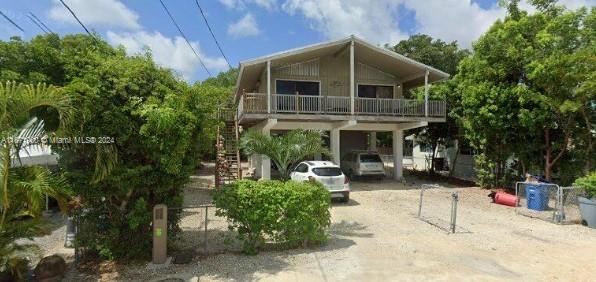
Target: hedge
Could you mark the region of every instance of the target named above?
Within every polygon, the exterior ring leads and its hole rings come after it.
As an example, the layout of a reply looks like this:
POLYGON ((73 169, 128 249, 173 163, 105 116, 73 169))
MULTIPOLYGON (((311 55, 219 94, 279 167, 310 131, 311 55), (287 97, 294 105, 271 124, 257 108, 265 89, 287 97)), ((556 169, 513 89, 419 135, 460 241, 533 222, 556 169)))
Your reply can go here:
POLYGON ((230 229, 238 232, 238 238, 242 243, 244 252, 248 254, 256 254, 263 246, 266 241, 281 244, 291 248, 303 246, 302 247, 324 243, 327 238, 327 228, 330 224, 330 214, 329 210, 331 200, 329 192, 320 183, 312 182, 294 182, 241 180, 225 186, 215 192, 214 197, 217 216, 226 216, 230 224, 230 229))

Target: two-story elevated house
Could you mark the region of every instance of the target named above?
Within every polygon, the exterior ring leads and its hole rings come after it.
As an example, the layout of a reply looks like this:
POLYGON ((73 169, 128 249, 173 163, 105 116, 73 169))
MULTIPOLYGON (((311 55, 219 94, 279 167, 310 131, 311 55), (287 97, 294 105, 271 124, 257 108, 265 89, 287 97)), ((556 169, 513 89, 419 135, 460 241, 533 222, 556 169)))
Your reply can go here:
MULTIPOLYGON (((399 180, 402 176, 402 167, 404 130, 426 126, 430 122, 444 122, 446 111, 445 101, 428 100, 428 90, 431 83, 447 79, 449 74, 428 66, 386 49, 378 47, 354 36, 344 39, 307 46, 241 62, 236 88, 238 123, 246 130, 258 130, 264 133, 297 129, 320 129, 328 132, 333 161, 339 165, 342 156, 351 150, 362 149, 374 149, 376 132, 393 132, 393 177, 399 180), (425 100, 405 99, 403 95, 408 89, 425 87, 425 100), (368 136, 374 136, 368 141, 368 136)), ((266 156, 252 156, 250 163, 258 177, 269 179, 271 175, 271 162, 266 156)))

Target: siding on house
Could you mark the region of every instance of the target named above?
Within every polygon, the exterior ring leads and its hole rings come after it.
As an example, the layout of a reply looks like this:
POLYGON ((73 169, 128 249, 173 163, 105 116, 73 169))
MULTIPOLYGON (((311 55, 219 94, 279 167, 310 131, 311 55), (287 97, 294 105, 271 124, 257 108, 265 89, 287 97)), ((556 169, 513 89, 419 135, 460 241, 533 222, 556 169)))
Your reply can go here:
MULTIPOLYGON (((295 80, 320 81, 321 96, 340 96, 349 97, 350 93, 349 62, 349 57, 344 54, 337 56, 325 56, 302 62, 279 66, 272 66, 271 71, 271 89, 273 94, 275 94, 276 84, 276 80, 295 80)), ((357 84, 384 85, 392 85, 394 91, 393 98, 402 98, 402 90, 396 77, 390 74, 381 71, 375 68, 356 61, 355 68, 355 89, 358 89, 357 84)), ((267 93, 266 73, 266 69, 260 74, 260 82, 258 86, 258 93, 267 93)))

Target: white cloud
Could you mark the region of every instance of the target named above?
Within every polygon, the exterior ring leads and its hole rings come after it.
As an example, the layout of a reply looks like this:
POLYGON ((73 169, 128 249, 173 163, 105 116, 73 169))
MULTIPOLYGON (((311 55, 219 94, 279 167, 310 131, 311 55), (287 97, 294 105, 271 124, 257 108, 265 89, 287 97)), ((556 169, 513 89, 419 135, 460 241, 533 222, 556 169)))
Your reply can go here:
POLYGON ((270 11, 275 9, 277 6, 277 0, 219 0, 219 2, 228 8, 233 9, 246 9, 248 4, 254 4, 259 7, 263 8, 270 11))
POLYGON ((229 25, 228 28, 228 34, 233 37, 238 38, 244 37, 253 36, 260 34, 261 32, 256 21, 254 17, 251 13, 247 13, 246 15, 236 22, 229 25))
POLYGON ((266 9, 271 10, 275 9, 277 5, 277 1, 275 0, 253 0, 256 5, 262 7, 266 9))
POLYGON ((448 41, 457 40, 462 47, 470 47, 472 41, 476 39, 489 28, 496 19, 505 15, 505 10, 497 6, 494 6, 488 9, 483 9, 475 3, 470 1, 454 0, 427 0, 423 1, 409 0, 405 0, 404 4, 407 8, 415 11, 415 18, 418 25, 418 32, 428 34, 433 37, 448 41))
MULTIPOLYGON (((82 22, 90 28, 99 26, 103 27, 122 28, 134 30, 142 28, 138 22, 139 16, 133 11, 129 9, 123 4, 117 0, 95 0, 91 1, 85 0, 65 0, 66 4, 73 10, 82 22)), ((68 10, 57 0, 52 0, 52 6, 49 11, 49 15, 53 20, 74 24, 78 24, 68 10)))
MULTIPOLYGON (((142 31, 131 33, 119 33, 108 31, 107 38, 109 43, 115 45, 122 45, 126 48, 127 54, 132 55, 144 52, 144 48, 149 48, 156 63, 162 66, 173 69, 182 75, 185 79, 189 80, 192 76, 201 66, 199 61, 182 37, 169 38, 156 31, 152 33, 142 31)), ((228 66, 224 58, 220 57, 209 57, 202 52, 198 43, 192 41, 191 44, 198 54, 206 66, 211 72, 227 70, 228 66)))
MULTIPOLYGON (((414 33, 425 33, 437 38, 447 41, 457 40, 462 47, 471 47, 471 43, 489 28, 496 19, 504 17, 507 11, 496 4, 489 8, 484 9, 477 4, 470 0, 378 0, 374 1, 362 0, 330 0, 326 1, 312 0, 286 0, 282 6, 283 10, 290 14, 300 14, 309 21, 312 28, 320 32, 330 39, 335 39, 353 34, 378 44, 388 43, 392 44, 408 36, 404 30, 400 28, 396 13, 400 9, 406 8, 413 11, 416 23, 414 33)), ((560 3, 572 9, 584 6, 596 6, 596 0, 561 0, 560 3)), ((522 1, 520 8, 533 10, 526 1, 522 1)))
POLYGON ((282 6, 283 10, 291 14, 302 14, 310 23, 312 28, 321 32, 329 39, 335 39, 347 36, 353 34, 379 44, 383 44, 389 42, 394 43, 407 37, 405 33, 400 31, 397 20, 392 16, 396 12, 398 7, 398 1, 392 0, 380 0, 376 1, 360 0, 331 0, 327 1, 309 0, 287 0, 282 6))

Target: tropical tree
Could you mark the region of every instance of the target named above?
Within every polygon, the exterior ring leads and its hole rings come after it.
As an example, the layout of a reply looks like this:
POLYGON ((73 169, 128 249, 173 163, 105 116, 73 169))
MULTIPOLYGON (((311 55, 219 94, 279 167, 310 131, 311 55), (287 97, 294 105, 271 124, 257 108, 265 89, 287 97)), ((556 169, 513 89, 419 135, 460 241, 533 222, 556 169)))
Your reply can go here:
POLYGON ((21 216, 25 215, 36 216, 40 214, 41 207, 40 202, 46 195, 55 196, 60 200, 63 193, 64 183, 51 177, 49 172, 43 168, 34 166, 14 168, 12 163, 19 160, 19 153, 26 147, 41 145, 42 139, 46 134, 42 126, 43 120, 32 114, 40 108, 50 107, 57 111, 59 120, 64 124, 69 122, 72 118, 73 108, 70 97, 61 92, 56 88, 41 83, 36 86, 17 84, 13 82, 8 82, 0 85, 0 130, 2 140, 0 158, 1 196, 0 206, 2 213, 0 220, 0 229, 8 221, 13 219, 9 216, 21 216), (26 211, 22 210, 23 202, 16 204, 10 202, 21 200, 26 204, 26 211))
POLYGON ((21 166, 19 153, 29 148, 40 145, 47 132, 44 127, 43 118, 44 113, 48 113, 47 109, 51 108, 61 124, 68 124, 72 118, 73 108, 71 98, 55 87, 43 84, 31 85, 18 84, 13 81, 0 84, 0 177, 1 183, 0 196, 0 253, 3 257, 0 261, 0 272, 9 272, 19 277, 21 273, 23 260, 27 255, 32 246, 18 245, 13 242, 16 238, 30 236, 37 226, 22 219, 27 218, 35 218, 40 217, 46 195, 57 199, 61 209, 65 210, 69 191, 65 182, 61 177, 53 176, 47 169, 40 166, 21 166))
POLYGON ((519 9, 516 1, 507 1, 508 15, 504 20, 498 20, 474 45, 473 54, 462 61, 456 78, 462 99, 459 119, 472 146, 476 151, 476 167, 481 183, 487 186, 507 184, 508 164, 510 159, 516 160, 518 171, 524 173, 531 170, 541 169, 546 180, 553 180, 553 170, 559 167, 562 183, 569 183, 580 174, 590 170, 590 160, 595 159, 592 148, 594 115, 594 78, 596 69, 594 61, 596 57, 595 38, 596 8, 571 11, 556 5, 556 1, 548 0, 529 1, 539 9, 536 13, 530 14, 519 9))
POLYGON ((330 155, 328 148, 326 147, 323 139, 324 135, 323 132, 315 130, 294 130, 279 136, 270 136, 257 131, 250 131, 244 135, 241 141, 241 146, 247 154, 261 154, 270 158, 274 163, 280 173, 282 179, 286 180, 289 179, 289 174, 291 167, 308 157, 317 154, 330 155))
MULTIPOLYGON (((467 49, 460 49, 456 40, 448 43, 424 34, 411 35, 408 39, 399 42, 393 46, 385 46, 389 49, 405 56, 451 74, 455 74, 460 61, 471 53, 467 49)), ((451 112, 457 112, 460 99, 458 91, 454 91, 456 84, 451 80, 434 84, 429 91, 429 96, 431 99, 446 100, 448 113, 445 123, 431 123, 426 127, 410 131, 410 134, 414 134, 418 143, 432 147, 432 158, 435 159, 436 149, 439 145, 447 145, 452 144, 454 140, 458 139, 459 133, 459 129, 456 119, 452 116, 451 112)), ((413 89, 409 95, 422 99, 424 92, 420 89, 413 89)), ((432 174, 435 170, 435 162, 433 161, 430 168, 432 174)))
MULTIPOLYGON (((221 75, 220 80, 190 86, 176 73, 155 64, 150 51, 128 57, 124 47, 113 47, 103 40, 80 34, 61 36, 53 34, 37 36, 27 41, 14 37, 7 41, 0 41, 0 79, 11 79, 25 83, 43 82, 58 86, 75 99, 77 108, 76 125, 69 128, 65 136, 102 138, 103 144, 74 144, 51 148, 60 156, 58 166, 86 211, 78 218, 85 231, 79 234, 78 243, 90 251, 110 259, 127 257, 144 258, 151 243, 151 214, 154 205, 180 206, 182 202, 182 188, 196 168, 200 160, 200 154, 211 151, 218 101, 228 99, 232 75, 221 75)), ((178 213, 171 212, 168 219, 170 235, 178 229, 178 213)))

